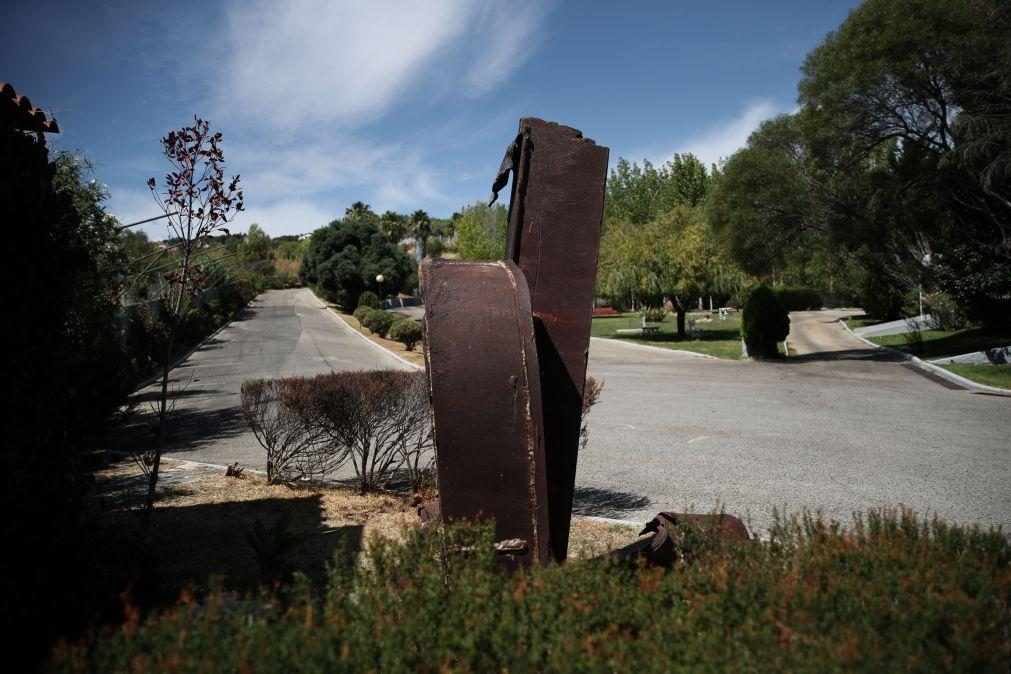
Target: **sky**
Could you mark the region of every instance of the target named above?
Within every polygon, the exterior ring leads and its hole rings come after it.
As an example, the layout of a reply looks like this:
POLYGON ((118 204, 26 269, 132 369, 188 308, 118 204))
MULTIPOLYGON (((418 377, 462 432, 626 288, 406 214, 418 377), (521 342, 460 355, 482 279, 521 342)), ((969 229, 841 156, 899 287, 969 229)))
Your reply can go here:
MULTIPOLYGON (((95 178, 110 188, 109 210, 126 223, 160 214, 145 183, 169 170, 159 139, 200 116, 222 133, 227 175, 240 174, 247 208, 229 228, 243 232, 255 221, 270 235, 307 233, 339 217, 353 201, 365 201, 377 212, 426 210, 433 217, 445 217, 478 200, 487 200, 497 168, 522 116, 540 117, 572 126, 610 150, 612 167, 618 158, 661 163, 675 153, 692 152, 708 165, 737 151, 762 120, 796 109, 796 86, 805 55, 845 19, 856 0, 760 2, 477 0, 210 0, 161 3, 133 0, 79 1, 10 4, 0 23, 0 78, 56 117, 62 132, 48 141, 59 149, 84 153, 94 166, 95 178)), ((153 223, 143 227, 155 240, 164 237, 164 225, 153 223)))

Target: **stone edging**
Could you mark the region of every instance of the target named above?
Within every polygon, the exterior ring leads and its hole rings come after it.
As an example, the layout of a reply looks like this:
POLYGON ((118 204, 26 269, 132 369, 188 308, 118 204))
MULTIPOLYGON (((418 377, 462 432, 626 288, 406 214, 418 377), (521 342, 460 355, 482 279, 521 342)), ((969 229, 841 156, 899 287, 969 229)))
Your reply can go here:
POLYGON ((972 391, 1011 397, 1011 390, 977 383, 903 351, 889 347, 876 344, 863 336, 856 334, 841 316, 838 320, 851 335, 874 348, 887 351, 897 355, 910 362, 919 368, 941 377, 972 391))

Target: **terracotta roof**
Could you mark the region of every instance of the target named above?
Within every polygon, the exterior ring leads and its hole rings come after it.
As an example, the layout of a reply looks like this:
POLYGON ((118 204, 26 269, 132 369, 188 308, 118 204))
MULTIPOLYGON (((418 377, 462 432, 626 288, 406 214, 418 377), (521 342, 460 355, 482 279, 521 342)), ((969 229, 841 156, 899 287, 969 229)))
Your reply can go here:
POLYGON ((27 96, 17 94, 13 86, 8 83, 0 82, 0 124, 6 127, 43 133, 59 133, 59 128, 55 120, 47 118, 45 112, 38 108, 33 106, 27 96))

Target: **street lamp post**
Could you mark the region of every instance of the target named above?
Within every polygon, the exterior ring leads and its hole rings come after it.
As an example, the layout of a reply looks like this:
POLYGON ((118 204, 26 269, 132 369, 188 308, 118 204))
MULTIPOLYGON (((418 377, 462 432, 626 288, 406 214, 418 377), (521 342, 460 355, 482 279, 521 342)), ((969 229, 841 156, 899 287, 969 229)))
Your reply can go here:
POLYGON ((386 278, 382 274, 376 275, 376 280, 379 286, 379 291, 381 303, 383 300, 383 295, 382 284, 386 278))

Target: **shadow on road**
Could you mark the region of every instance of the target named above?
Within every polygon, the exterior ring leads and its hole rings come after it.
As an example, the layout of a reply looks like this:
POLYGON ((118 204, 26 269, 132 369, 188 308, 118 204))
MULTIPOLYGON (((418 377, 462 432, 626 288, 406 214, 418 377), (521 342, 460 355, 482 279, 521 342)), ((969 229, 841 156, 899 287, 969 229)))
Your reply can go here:
POLYGON ((651 502, 648 498, 626 492, 604 488, 586 487, 576 486, 572 514, 585 516, 589 515, 618 517, 650 507, 651 502))
MULTIPOLYGON (((240 407, 231 407, 223 409, 213 410, 176 409, 169 419, 165 450, 166 454, 187 452, 211 445, 223 439, 235 437, 245 432, 248 428, 242 417, 240 407)), ((148 410, 135 416, 125 425, 110 435, 105 447, 114 451, 143 452, 154 448, 157 437, 157 417, 148 410)))
POLYGON ((783 365, 795 365, 809 362, 830 361, 854 361, 873 362, 896 363, 906 361, 901 355, 882 349, 850 349, 831 351, 827 351, 776 359, 765 360, 761 362, 783 365))

